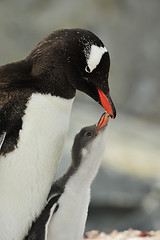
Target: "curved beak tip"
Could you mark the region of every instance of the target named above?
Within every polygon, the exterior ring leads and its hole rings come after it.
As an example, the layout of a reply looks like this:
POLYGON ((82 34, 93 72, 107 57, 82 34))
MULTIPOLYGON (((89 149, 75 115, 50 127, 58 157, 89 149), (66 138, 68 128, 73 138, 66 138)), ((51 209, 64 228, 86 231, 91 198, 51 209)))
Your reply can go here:
POLYGON ((116 111, 115 107, 114 106, 113 104, 112 107, 113 113, 114 114, 110 115, 112 119, 115 119, 117 114, 116 111))
POLYGON ((98 131, 107 125, 109 120, 109 115, 107 115, 106 111, 105 114, 104 112, 100 118, 99 122, 98 122, 96 130, 96 133, 97 135, 98 131))

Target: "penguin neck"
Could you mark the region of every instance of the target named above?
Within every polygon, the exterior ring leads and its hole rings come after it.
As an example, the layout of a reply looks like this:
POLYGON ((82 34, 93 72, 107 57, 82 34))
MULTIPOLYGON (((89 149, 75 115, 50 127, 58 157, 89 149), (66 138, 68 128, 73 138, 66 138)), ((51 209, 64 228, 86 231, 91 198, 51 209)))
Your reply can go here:
POLYGON ((101 158, 99 157, 97 157, 97 161, 92 161, 94 157, 95 160, 95 156, 91 155, 85 157, 84 162, 81 162, 81 163, 78 168, 79 169, 76 169, 70 178, 69 182, 70 181, 72 181, 77 189, 81 189, 83 192, 83 188, 85 191, 85 187, 87 189, 89 189, 97 173, 100 166, 101 160, 101 158))
POLYGON ((93 166, 91 162, 93 156, 89 156, 89 157, 84 160, 83 158, 83 160, 87 162, 83 163, 85 162, 81 163, 78 167, 71 165, 67 172, 64 174, 62 178, 58 179, 56 183, 61 186, 63 186, 64 190, 67 189, 71 189, 71 192, 76 192, 80 191, 81 192, 85 192, 89 190, 92 182, 94 179, 97 173, 101 162, 101 158, 97 158, 97 161, 94 161, 93 166))
MULTIPOLYGON (((68 182, 70 181, 70 184, 74 184, 77 189, 85 189, 90 188, 90 186, 96 175, 99 169, 103 156, 106 144, 106 130, 103 131, 103 132, 98 135, 90 145, 91 146, 87 146, 87 148, 82 148, 80 153, 75 155, 80 159, 72 159, 72 161, 78 163, 78 165, 71 171, 72 170, 68 170, 72 172, 72 174, 68 182)), ((71 169, 73 168, 71 165, 71 169)))
POLYGON ((69 119, 72 105, 73 99, 69 100, 54 96, 39 94, 32 94, 32 95, 27 105, 22 121, 22 128, 19 133, 19 141, 16 149, 0 159, 0 193, 1 197, 0 202, 0 212, 6 211, 0 215, 0 220, 1 224, 0 231, 2 233, 6 231, 5 226, 12 226, 11 230, 8 230, 8 239, 14 238, 17 239, 22 239, 23 235, 27 230, 31 223, 39 214, 43 207, 52 184, 59 160, 60 160, 69 123, 69 119), (9 216, 13 214, 11 221, 12 222, 7 223, 9 216), (1 219, 4 214, 5 218, 1 219), (13 236, 13 232, 16 234, 13 236))

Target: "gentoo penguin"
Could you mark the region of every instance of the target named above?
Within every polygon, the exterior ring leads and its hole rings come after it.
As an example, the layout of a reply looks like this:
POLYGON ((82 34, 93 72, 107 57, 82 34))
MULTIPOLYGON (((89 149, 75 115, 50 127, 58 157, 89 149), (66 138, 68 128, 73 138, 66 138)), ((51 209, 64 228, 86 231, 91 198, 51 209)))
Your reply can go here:
POLYGON ((40 213, 43 208, 51 186, 53 182, 55 173, 62 153, 66 134, 68 129, 70 114, 72 105, 77 89, 85 93, 101 104, 112 118, 115 118, 116 112, 113 103, 109 94, 108 77, 110 64, 109 53, 100 39, 95 35, 89 31, 81 29, 67 29, 54 32, 38 44, 28 57, 21 61, 5 65, 0 67, 0 145, 1 147, 0 154, 0 237, 4 240, 21 240, 30 227, 32 222, 40 213))
POLYGON ((90 203, 90 188, 91 184, 97 173, 100 165, 103 154, 106 141, 106 128, 109 118, 105 112, 101 117, 98 124, 83 128, 76 136, 74 142, 72 149, 72 161, 70 166, 68 170, 64 176, 59 179, 52 185, 48 200, 45 207, 40 215, 37 219, 33 224, 28 234, 24 240, 82 240, 87 216, 89 201, 90 203))

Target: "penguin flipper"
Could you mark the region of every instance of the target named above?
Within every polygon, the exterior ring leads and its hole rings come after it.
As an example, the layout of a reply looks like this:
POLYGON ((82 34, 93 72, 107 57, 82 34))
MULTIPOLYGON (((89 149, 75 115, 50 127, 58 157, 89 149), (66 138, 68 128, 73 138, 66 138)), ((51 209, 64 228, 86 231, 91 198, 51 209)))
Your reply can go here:
POLYGON ((31 227, 27 235, 24 239, 25 240, 43 240, 47 239, 48 229, 50 222, 54 214, 58 209, 59 206, 58 201, 58 200, 61 195, 60 194, 56 194, 52 196, 51 196, 49 200, 47 201, 46 205, 43 210, 39 217, 33 222, 31 227))
POLYGON ((0 134, 0 151, 1 149, 1 148, 4 142, 6 136, 6 132, 4 132, 0 134))

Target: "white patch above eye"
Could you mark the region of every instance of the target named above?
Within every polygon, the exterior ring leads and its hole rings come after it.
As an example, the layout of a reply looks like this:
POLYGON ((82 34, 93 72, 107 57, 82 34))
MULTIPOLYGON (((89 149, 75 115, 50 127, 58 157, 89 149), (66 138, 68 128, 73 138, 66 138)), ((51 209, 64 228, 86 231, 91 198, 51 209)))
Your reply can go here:
POLYGON ((105 47, 101 47, 94 45, 92 45, 90 50, 90 54, 88 54, 87 59, 87 64, 90 70, 91 73, 97 66, 99 64, 104 53, 108 51, 107 50, 105 47))

